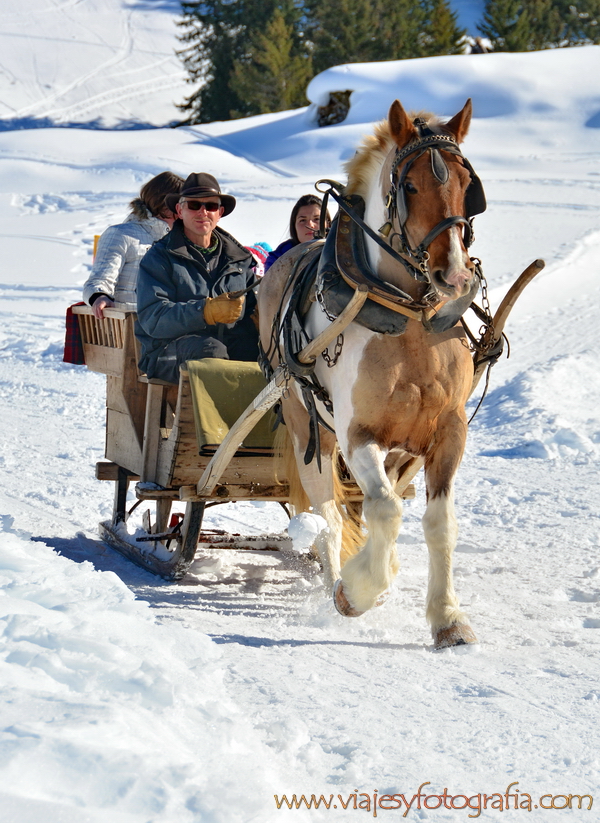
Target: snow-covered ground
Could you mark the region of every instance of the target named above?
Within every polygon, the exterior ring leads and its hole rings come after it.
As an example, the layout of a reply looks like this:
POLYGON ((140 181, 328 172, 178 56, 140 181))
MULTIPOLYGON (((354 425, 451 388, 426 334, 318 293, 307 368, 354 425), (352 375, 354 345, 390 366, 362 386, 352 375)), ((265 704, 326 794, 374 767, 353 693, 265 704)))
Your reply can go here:
POLYGON ((37 127, 41 125, 84 123, 108 128, 130 127, 134 124, 165 124, 182 119, 176 106, 191 90, 186 85, 186 72, 174 51, 182 46, 177 39, 176 22, 182 10, 178 0, 31 0, 19 4, 0 0, 2 23, 0 34, 0 129, 37 127))
MULTIPOLYGON (((596 82, 600 49, 593 47, 536 54, 468 56, 344 68, 345 87, 357 90, 347 122, 318 130, 311 109, 177 130, 113 131, 41 129, 0 132, 0 524, 0 806, 2 823, 223 823, 290 819, 351 821, 376 813, 379 818, 451 821, 504 819, 506 787, 512 783, 509 820, 595 819, 600 800, 600 508, 596 467, 600 448, 600 382, 596 333, 600 306, 600 100, 596 82), (342 619, 325 596, 315 568, 295 555, 201 554, 181 584, 169 585, 134 567, 99 542, 94 528, 111 510, 111 484, 94 481, 94 463, 103 456, 104 384, 101 376, 61 363, 64 308, 76 300, 90 267, 93 235, 120 218, 142 182, 167 167, 182 174, 209 169, 240 202, 224 225, 245 243, 283 240, 291 204, 321 176, 336 177, 373 118, 384 114, 395 93, 408 105, 452 114, 472 95, 476 116, 464 149, 487 188, 489 212, 477 218, 474 253, 482 258, 494 307, 520 269, 539 256, 548 263, 513 311, 508 328, 512 356, 495 367, 488 399, 474 422, 456 487, 460 536, 455 558, 456 586, 481 644, 433 654, 423 613, 428 558, 419 524, 425 507, 421 480, 416 501, 407 502, 398 549, 402 567, 389 603, 357 620, 342 619), (300 794, 333 797, 330 808, 289 810, 282 797, 300 794), (569 795, 593 795, 593 810, 565 808, 569 795), (412 797, 426 781, 427 804, 412 797)), ((213 527, 258 532, 286 527, 280 507, 245 503, 210 510, 213 527)), ((315 95, 340 86, 337 68, 315 80, 315 95)))

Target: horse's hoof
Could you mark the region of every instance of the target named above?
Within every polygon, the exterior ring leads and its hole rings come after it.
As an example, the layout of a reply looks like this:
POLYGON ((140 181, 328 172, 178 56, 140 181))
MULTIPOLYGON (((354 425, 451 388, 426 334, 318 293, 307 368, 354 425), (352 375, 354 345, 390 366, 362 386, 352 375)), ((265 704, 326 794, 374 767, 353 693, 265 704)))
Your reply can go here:
POLYGON ((387 589, 380 594, 377 598, 374 604, 374 607, 378 607, 383 605, 388 599, 390 595, 390 591, 391 590, 387 589))
POLYGON ((437 650, 450 647, 472 644, 478 643, 476 636, 468 624, 455 624, 445 628, 437 630, 434 634, 434 648, 437 650))
POLYGON ((333 589, 333 597, 335 608, 342 616, 349 617, 356 617, 361 616, 364 612, 359 611, 352 607, 347 598, 343 590, 343 583, 341 579, 338 579, 335 583, 333 589))

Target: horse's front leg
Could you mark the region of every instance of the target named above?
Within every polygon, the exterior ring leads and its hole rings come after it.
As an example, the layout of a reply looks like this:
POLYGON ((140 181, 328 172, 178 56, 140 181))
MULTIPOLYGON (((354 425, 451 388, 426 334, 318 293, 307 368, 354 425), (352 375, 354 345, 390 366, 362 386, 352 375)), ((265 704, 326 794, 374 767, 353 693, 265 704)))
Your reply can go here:
POLYGON ((454 590, 452 566, 452 559, 458 536, 458 530, 454 507, 454 477, 463 454, 466 435, 466 422, 457 420, 440 426, 434 447, 430 449, 425 464, 425 472, 427 492, 427 506, 423 521, 424 533, 429 552, 429 576, 426 613, 436 648, 440 648, 478 642, 468 623, 468 619, 461 609, 454 590))
POLYGON ((396 544, 402 518, 402 504, 387 476, 384 465, 386 454, 374 443, 355 449, 349 462, 352 472, 364 495, 363 514, 368 531, 368 537, 364 547, 343 566, 341 573, 342 582, 336 592, 336 606, 340 612, 349 616, 358 616, 374 606, 385 591, 389 589, 399 567, 396 544))

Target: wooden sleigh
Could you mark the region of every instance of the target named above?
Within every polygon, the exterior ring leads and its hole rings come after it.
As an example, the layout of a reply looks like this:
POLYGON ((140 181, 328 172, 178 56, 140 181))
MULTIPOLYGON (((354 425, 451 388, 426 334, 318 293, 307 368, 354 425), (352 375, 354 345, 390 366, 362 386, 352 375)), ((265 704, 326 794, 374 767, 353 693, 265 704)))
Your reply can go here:
MULTIPOLYGON (((105 460, 96 464, 96 478, 116 483, 112 519, 99 524, 102 540, 140 566, 168 580, 181 579, 193 561, 197 547, 272 550, 291 548, 291 541, 287 534, 248 536, 202 532, 203 515, 207 506, 247 500, 288 503, 288 487, 284 478, 276 478, 272 451, 240 447, 246 435, 283 392, 284 382, 281 371, 233 427, 214 455, 199 453, 188 371, 181 369, 179 386, 146 377, 138 368, 139 351, 134 333, 135 313, 106 308, 103 320, 97 320, 88 306, 74 306, 72 310, 78 317, 86 364, 89 369, 107 375, 105 460), (132 535, 127 532, 129 486, 134 482, 137 501, 154 501, 156 514, 152 523, 149 512, 144 515, 144 533, 132 535), (184 515, 170 516, 173 501, 185 501, 184 515)), ((367 294, 352 306, 341 322, 347 324, 357 312, 367 294)), ((350 501, 362 501, 362 495, 358 487, 350 482, 350 501)), ((404 491, 406 497, 415 495, 412 487, 404 491)), ((317 343, 318 355, 327 344, 317 343)))
MULTIPOLYGON (((97 320, 88 306, 74 306, 72 310, 78 317, 87 368, 107 375, 105 460, 96 464, 96 479, 115 482, 113 518, 98 525, 102 540, 138 565, 170 581, 183 578, 192 563, 199 545, 205 548, 225 548, 267 550, 291 548, 290 538, 283 534, 251 536, 219 534, 201 531, 206 507, 238 501, 290 502, 285 478, 276 478, 272 454, 240 446, 248 433, 281 396, 288 382, 285 368, 277 368, 273 378, 237 420, 213 455, 199 453, 188 372, 181 369, 179 386, 146 377, 138 368, 139 353, 134 332, 135 313, 106 308, 104 320, 97 320), (154 523, 148 511, 144 517, 144 531, 131 535, 127 530, 129 485, 134 482, 137 502, 155 502, 154 523), (171 516, 172 502, 185 501, 185 514, 171 516)), ((368 296, 366 287, 359 287, 342 314, 298 355, 307 364, 316 358, 357 315, 368 296)), ((522 290, 545 265, 539 260, 531 264, 514 283, 495 314, 487 343, 488 350, 501 340, 506 319, 522 290)), ((414 498, 413 479, 423 464, 417 457, 407 463, 395 491, 404 498, 414 498)), ((485 368, 485 361, 475 353, 474 390, 485 368)), ((349 501, 362 502, 361 490, 350 481, 349 501)))

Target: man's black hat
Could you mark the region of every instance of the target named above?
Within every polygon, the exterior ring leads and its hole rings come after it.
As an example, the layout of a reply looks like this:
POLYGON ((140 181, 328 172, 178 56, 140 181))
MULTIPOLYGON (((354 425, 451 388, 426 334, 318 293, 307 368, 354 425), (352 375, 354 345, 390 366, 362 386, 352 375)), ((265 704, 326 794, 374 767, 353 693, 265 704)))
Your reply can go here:
POLYGON ((175 207, 181 197, 188 198, 218 196, 224 209, 224 217, 232 212, 236 205, 236 198, 222 193, 218 182, 214 176, 206 173, 191 173, 184 182, 182 190, 177 194, 170 194, 166 196, 165 201, 167 206, 171 211, 175 212, 175 207))

